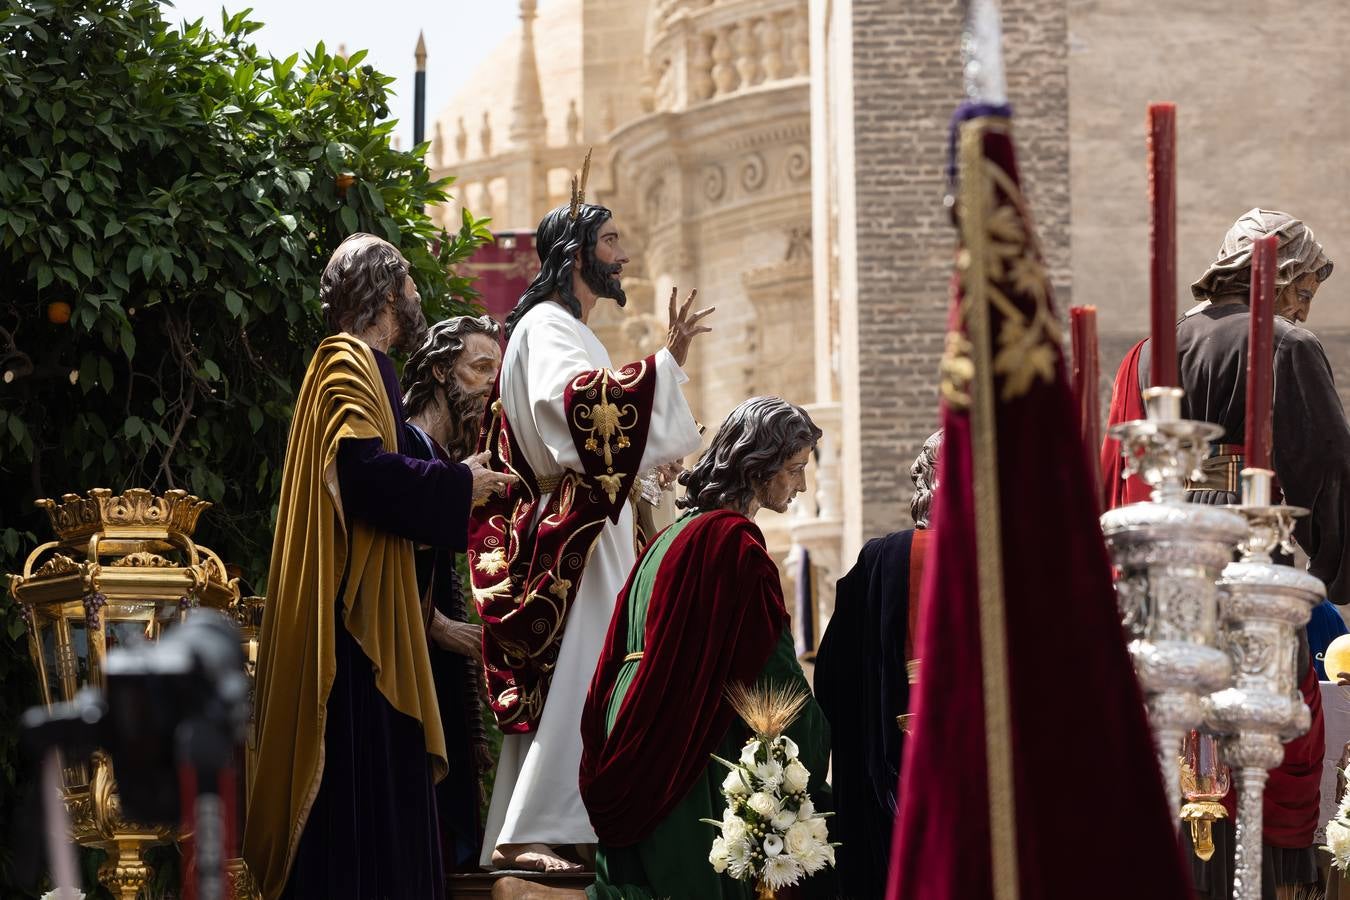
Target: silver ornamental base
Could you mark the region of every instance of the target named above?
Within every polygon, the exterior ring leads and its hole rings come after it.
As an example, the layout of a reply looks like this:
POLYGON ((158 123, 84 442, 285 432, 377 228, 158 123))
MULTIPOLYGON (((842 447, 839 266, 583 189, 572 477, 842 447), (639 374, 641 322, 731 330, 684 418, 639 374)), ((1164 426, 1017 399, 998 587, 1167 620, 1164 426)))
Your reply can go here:
POLYGON ((1107 511, 1101 518, 1104 536, 1118 570, 1117 597, 1136 672, 1145 695, 1160 766, 1173 814, 1181 809, 1179 760, 1184 736, 1204 721, 1202 702, 1207 695, 1227 685, 1231 669, 1228 655, 1218 648, 1218 576, 1233 557, 1233 548, 1248 530, 1242 517, 1222 508, 1185 502, 1185 479, 1197 477, 1210 440, 1220 435, 1216 425, 1179 419, 1181 390, 1173 388, 1153 388, 1143 394, 1149 419, 1115 425, 1109 433, 1120 441, 1129 474, 1140 475, 1153 489, 1153 500, 1107 511))
POLYGON ((1248 522, 1249 532, 1241 545, 1242 559, 1225 567, 1220 580, 1220 642, 1233 662, 1232 684, 1205 699, 1205 719, 1211 730, 1227 737, 1224 750, 1228 763, 1237 770, 1238 797, 1234 895, 1239 900, 1259 900, 1261 893, 1263 793, 1268 770, 1281 764, 1284 754, 1283 743, 1308 731, 1311 715, 1300 694, 1297 662, 1299 651, 1298 629, 1307 623, 1312 609, 1326 593, 1321 581, 1307 573, 1272 561, 1271 555, 1278 545, 1288 544, 1294 518, 1307 512, 1298 508, 1270 505, 1270 471, 1249 469, 1242 472, 1244 505, 1236 509, 1248 522))

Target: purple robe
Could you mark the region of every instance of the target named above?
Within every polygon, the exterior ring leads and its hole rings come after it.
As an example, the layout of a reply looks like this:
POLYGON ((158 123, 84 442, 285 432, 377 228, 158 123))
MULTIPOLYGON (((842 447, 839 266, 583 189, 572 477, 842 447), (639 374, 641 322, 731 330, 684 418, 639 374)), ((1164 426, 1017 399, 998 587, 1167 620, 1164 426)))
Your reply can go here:
MULTIPOLYGON (((444 882, 434 785, 419 722, 395 709, 377 689, 372 665, 338 616, 336 632, 336 673, 327 704, 323 777, 300 842, 284 896, 291 898, 348 898, 354 900, 444 897, 444 882)), ((472 484, 468 468, 460 464, 410 457, 397 371, 387 355, 374 351, 400 436, 397 452, 384 449, 379 438, 345 440, 339 448, 337 464, 339 484, 346 516, 421 544, 452 550, 465 549, 472 484)), ((345 594, 345 575, 334 604, 345 594)))

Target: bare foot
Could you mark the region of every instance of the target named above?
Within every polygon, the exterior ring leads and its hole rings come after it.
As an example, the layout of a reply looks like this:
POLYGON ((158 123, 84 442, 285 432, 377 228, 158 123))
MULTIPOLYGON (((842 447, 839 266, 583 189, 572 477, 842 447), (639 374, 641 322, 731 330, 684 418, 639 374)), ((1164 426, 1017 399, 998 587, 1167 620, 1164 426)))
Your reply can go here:
POLYGON ((492 860, 494 867, 502 869, 521 869, 542 872, 583 872, 583 866, 568 861, 560 856, 549 845, 538 843, 514 845, 501 845, 493 851, 492 860))

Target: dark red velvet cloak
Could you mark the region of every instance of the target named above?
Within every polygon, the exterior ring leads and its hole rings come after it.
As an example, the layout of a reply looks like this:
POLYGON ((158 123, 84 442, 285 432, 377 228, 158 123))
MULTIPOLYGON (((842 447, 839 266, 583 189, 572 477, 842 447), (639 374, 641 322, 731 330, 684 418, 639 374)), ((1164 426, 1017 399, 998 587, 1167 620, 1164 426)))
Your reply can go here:
MULTIPOLYGON (((1099 470, 1102 478, 1103 509, 1108 510, 1131 503, 1147 501, 1152 493, 1147 484, 1137 476, 1123 477, 1124 463, 1117 440, 1104 435, 1101 449, 1099 470)), ((1108 428, 1119 423, 1143 419, 1145 415, 1140 388, 1139 371, 1140 354, 1145 342, 1141 340, 1127 353, 1117 372, 1113 386, 1107 424, 1108 428)))
POLYGON ((776 566, 765 550, 763 534, 751 520, 731 511, 712 511, 688 524, 666 551, 657 573, 646 616, 644 655, 607 737, 605 733, 605 710, 626 650, 626 602, 633 576, 620 595, 583 711, 580 791, 600 843, 619 848, 645 839, 683 798, 710 763, 710 757, 735 716, 725 698, 726 689, 734 683, 753 683, 764 667, 788 619, 776 566))

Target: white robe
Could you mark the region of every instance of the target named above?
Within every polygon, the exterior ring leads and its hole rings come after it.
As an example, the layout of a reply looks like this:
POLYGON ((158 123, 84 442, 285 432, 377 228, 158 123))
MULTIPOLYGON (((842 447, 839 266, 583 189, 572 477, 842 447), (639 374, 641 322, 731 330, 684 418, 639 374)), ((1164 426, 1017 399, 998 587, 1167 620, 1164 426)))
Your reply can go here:
MULTIPOLYGON (((564 628, 559 656, 539 725, 532 734, 505 735, 487 819, 481 863, 489 867, 494 848, 507 844, 588 844, 597 842, 577 786, 581 751, 580 720, 585 698, 609 627, 616 600, 635 562, 633 512, 625 503, 617 523, 606 522, 586 566, 564 628)), ((537 477, 582 470, 581 458, 570 433, 563 404, 564 389, 579 373, 613 366, 606 349, 589 327, 555 302, 542 302, 519 321, 506 348, 501 368, 500 399, 513 436, 537 477)), ((642 471, 689 455, 699 448, 701 436, 680 387, 688 379, 668 351, 657 352, 655 396, 641 467, 642 471)))

